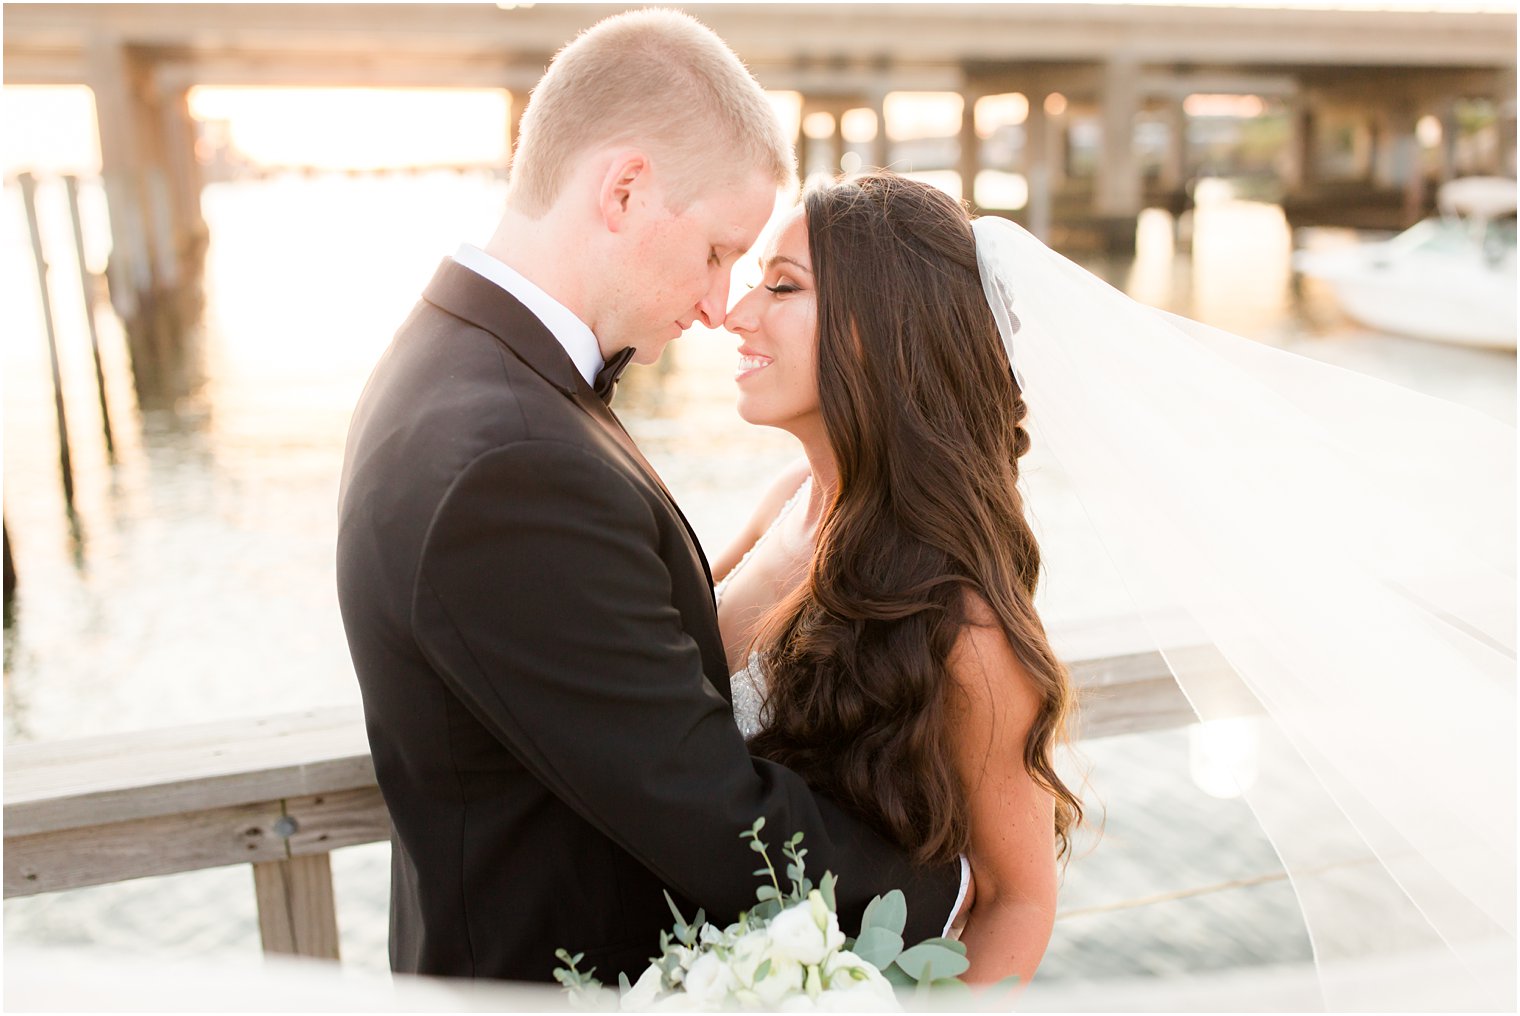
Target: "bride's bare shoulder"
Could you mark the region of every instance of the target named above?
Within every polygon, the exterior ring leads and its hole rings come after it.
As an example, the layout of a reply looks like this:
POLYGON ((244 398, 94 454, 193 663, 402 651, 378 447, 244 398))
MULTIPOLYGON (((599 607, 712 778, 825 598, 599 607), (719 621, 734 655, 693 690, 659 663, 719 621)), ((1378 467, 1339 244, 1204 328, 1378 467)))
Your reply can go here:
POLYGON ((752 515, 728 546, 713 562, 713 578, 719 582, 737 563, 747 550, 757 542, 789 499, 795 494, 809 474, 809 466, 806 457, 800 457, 780 471, 758 500, 752 515))

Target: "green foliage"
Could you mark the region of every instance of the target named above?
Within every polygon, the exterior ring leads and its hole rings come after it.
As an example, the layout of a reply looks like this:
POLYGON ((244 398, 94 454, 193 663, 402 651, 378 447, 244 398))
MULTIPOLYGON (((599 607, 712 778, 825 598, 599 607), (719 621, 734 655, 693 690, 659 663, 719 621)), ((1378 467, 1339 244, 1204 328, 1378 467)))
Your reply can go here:
POLYGON ((553 976, 566 990, 573 1006, 582 1009, 600 1008, 603 985, 594 978, 595 968, 583 973, 578 970, 578 965, 584 958, 584 952, 571 956, 565 949, 556 949, 555 956, 566 966, 554 970, 553 976))
POLYGON ((877 896, 867 907, 862 918, 862 932, 873 927, 880 927, 900 936, 905 929, 907 913, 905 897, 901 890, 894 889, 883 896, 877 896))
POLYGON ((883 927, 873 927, 864 929, 851 950, 880 970, 886 970, 897 958, 904 948, 904 943, 901 936, 883 927))
MULTIPOLYGON (((880 971, 899 993, 911 989, 920 1001, 931 991, 937 1009, 948 999, 952 1005, 971 1001, 970 989, 957 978, 970 967, 963 944, 944 938, 932 938, 907 948, 903 938, 907 917, 906 898, 899 889, 874 898, 864 911, 859 935, 845 946, 880 971)), ((761 834, 765 824, 763 816, 739 836, 764 863, 752 873, 762 880, 756 891, 756 903, 724 934, 741 936, 769 922, 784 909, 805 902, 815 886, 806 871, 806 849, 799 831, 782 844, 787 886, 784 890, 761 834)), ((706 946, 701 938, 707 915, 701 909, 689 923, 667 892, 666 901, 674 921, 672 931, 659 934, 659 956, 651 962, 662 974, 663 991, 679 990, 683 956, 689 963, 693 953, 714 947, 726 961, 729 948, 720 943, 706 946)), ((560 949, 554 954, 565 965, 553 974, 571 995, 571 1002, 580 1008, 597 1007, 604 1003, 603 988, 590 971, 583 974, 577 968, 585 956, 560 949)), ((827 871, 815 887, 829 910, 837 914, 837 877, 827 871)), ((772 974, 771 961, 767 958, 756 971, 755 981, 772 974)), ((630 991, 629 979, 620 972, 618 985, 621 995, 630 991)), ((1002 989, 1018 983, 1015 977, 997 985, 1002 989)))
POLYGON ((964 954, 964 947, 958 952, 931 940, 904 950, 895 960, 895 964, 916 981, 920 983, 938 978, 957 977, 969 968, 969 963, 964 954))

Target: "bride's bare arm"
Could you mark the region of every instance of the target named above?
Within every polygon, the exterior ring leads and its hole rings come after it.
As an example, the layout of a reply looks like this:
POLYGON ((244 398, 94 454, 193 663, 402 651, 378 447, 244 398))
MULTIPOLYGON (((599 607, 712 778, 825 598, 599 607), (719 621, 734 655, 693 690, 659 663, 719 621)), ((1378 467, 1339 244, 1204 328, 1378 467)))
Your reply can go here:
POLYGON ((713 580, 719 582, 730 572, 770 525, 783 505, 795 492, 809 472, 807 458, 800 458, 782 470, 760 499, 750 519, 725 549, 711 561, 713 580))
POLYGON ((1027 985, 1043 956, 1053 927, 1057 890, 1053 798, 1030 777, 1022 761, 1024 746, 1039 705, 1032 683, 986 604, 973 596, 969 612, 973 623, 964 627, 949 658, 950 671, 959 692, 952 717, 961 775, 968 792, 971 832, 970 860, 977 893, 962 939, 971 965, 964 979, 981 984, 1015 975, 1027 985))

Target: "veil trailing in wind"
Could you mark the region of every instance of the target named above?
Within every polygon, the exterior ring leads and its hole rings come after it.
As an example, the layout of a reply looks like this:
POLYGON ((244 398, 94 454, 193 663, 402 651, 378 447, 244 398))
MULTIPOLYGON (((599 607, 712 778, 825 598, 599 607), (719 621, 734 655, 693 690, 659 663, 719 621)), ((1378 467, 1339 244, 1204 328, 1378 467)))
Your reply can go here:
POLYGON ((1013 222, 983 217, 973 222, 982 281, 1027 405, 1031 433, 1069 480, 1145 626, 1201 720, 1248 716, 1260 739, 1255 778, 1241 790, 1289 873, 1312 942, 1317 1002, 1330 1010, 1515 1006, 1515 429, 1452 404, 1269 347, 1138 303, 1057 254, 1013 222))

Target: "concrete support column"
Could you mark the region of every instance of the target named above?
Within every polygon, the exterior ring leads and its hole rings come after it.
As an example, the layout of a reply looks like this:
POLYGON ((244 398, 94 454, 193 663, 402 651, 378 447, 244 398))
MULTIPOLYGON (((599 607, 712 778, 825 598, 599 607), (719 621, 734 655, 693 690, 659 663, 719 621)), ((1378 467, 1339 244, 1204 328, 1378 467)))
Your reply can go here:
POLYGON ((884 168, 890 166, 891 156, 891 144, 887 129, 885 111, 886 91, 876 91, 869 96, 869 104, 876 116, 876 134, 872 142, 870 155, 873 168, 884 168))
POLYGON ((1134 126, 1139 107, 1138 80, 1138 64, 1132 59, 1120 57, 1110 60, 1105 69, 1101 111, 1102 125, 1102 151, 1099 159, 1095 194, 1098 214, 1106 216, 1138 216, 1141 202, 1141 180, 1133 142, 1134 126))
POLYGON ((1051 169, 1051 179, 1050 183, 1052 196, 1058 195, 1067 189, 1071 176, 1070 109, 1068 98, 1068 105, 1061 113, 1050 115, 1050 126, 1046 136, 1049 147, 1049 162, 1051 169))
POLYGON ((1161 188, 1170 191, 1180 190, 1186 184, 1188 177, 1188 159, 1187 116, 1181 98, 1169 100, 1164 114, 1168 130, 1168 144, 1166 156, 1162 163, 1159 181, 1161 188))
POLYGON ((505 125, 506 135, 506 146, 504 164, 509 170, 514 155, 521 128, 521 121, 526 108, 528 96, 524 91, 503 90, 507 104, 505 125))
POLYGON ((1392 183, 1403 192, 1403 209, 1405 224, 1411 225, 1418 220, 1423 209, 1425 197, 1425 176, 1416 129, 1419 111, 1405 103, 1390 111, 1389 120, 1390 132, 1389 143, 1392 183))
POLYGON ((1301 95, 1294 98, 1290 104, 1288 114, 1289 134, 1283 157, 1280 164, 1282 181, 1286 191, 1291 192, 1307 189, 1312 186, 1314 179, 1316 121, 1311 97, 1301 95))
POLYGON ((963 107, 959 139, 958 171, 962 182, 962 199, 975 208, 975 182, 977 174, 981 167, 981 145, 975 123, 975 105, 981 94, 966 88, 962 91, 963 107))
POLYGON ((1498 171, 1500 175, 1515 177, 1517 170, 1517 80, 1516 67, 1511 65, 1500 73, 1494 100, 1497 114, 1498 151, 1499 161, 1498 171))
POLYGON ((155 286, 154 259, 150 241, 141 144, 136 128, 137 119, 134 100, 138 90, 137 74, 124 45, 117 39, 97 35, 89 44, 89 84, 94 94, 102 164, 102 177, 108 203, 112 243, 107 273, 112 304, 123 320, 133 321, 155 286))
POLYGON ((805 93, 801 98, 795 145, 798 174, 799 178, 805 185, 810 171, 810 141, 804 128, 807 117, 812 110, 812 100, 805 93))
MULTIPOLYGON (((1402 150, 1406 125, 1399 111, 1384 107, 1373 113, 1370 123, 1373 141, 1369 157, 1370 180, 1376 187, 1387 188, 1399 187, 1405 177, 1402 167, 1406 157, 1402 150)), ((1408 132, 1413 141, 1412 126, 1408 132)))
POLYGON ((172 395, 183 380, 185 326, 199 311, 201 297, 200 274, 207 230, 200 213, 201 173, 194 154, 195 130, 184 89, 160 93, 149 62, 117 38, 100 33, 88 42, 88 83, 95 95, 103 178, 109 212, 113 247, 106 268, 112 305, 124 322, 139 401, 147 404, 172 395))
POLYGON ((1132 250, 1136 223, 1143 199, 1143 188, 1139 164, 1134 151, 1134 127, 1139 109, 1139 63, 1131 57, 1119 56, 1110 59, 1105 68, 1101 100, 1102 148, 1098 166, 1093 209, 1108 235, 1108 247, 1116 251, 1132 250))
POLYGON ((843 159, 846 151, 846 145, 842 128, 843 115, 852 104, 840 101, 832 103, 829 111, 833 117, 834 123, 833 133, 829 139, 829 154, 830 162, 828 168, 829 176, 835 176, 841 172, 843 159))
POLYGON ((853 104, 837 98, 827 97, 804 96, 801 103, 798 129, 797 150, 799 173, 804 183, 810 173, 822 171, 832 177, 840 172, 845 149, 841 123, 843 112, 853 104), (805 124, 809 116, 821 112, 828 113, 834 119, 834 129, 829 137, 821 139, 811 139, 806 135, 805 124), (818 161, 814 145, 822 145, 825 151, 823 164, 818 161))
POLYGON ((1459 127, 1455 110, 1456 102, 1449 100, 1442 104, 1439 116, 1441 127, 1441 139, 1439 147, 1439 181, 1444 184, 1461 174, 1458 164, 1459 142, 1459 127))
POLYGON ((172 228, 180 281, 186 282, 199 276, 204 264, 204 253, 210 236, 200 207, 204 178, 196 153, 197 128, 189 108, 188 89, 177 89, 163 97, 161 114, 164 128, 165 158, 171 201, 172 228))
POLYGON ((1053 219, 1051 121, 1045 110, 1046 92, 1042 89, 1026 92, 1029 103, 1029 111, 1024 126, 1025 137, 1023 170, 1028 186, 1029 195, 1027 226, 1030 232, 1043 241, 1048 241, 1053 219))

